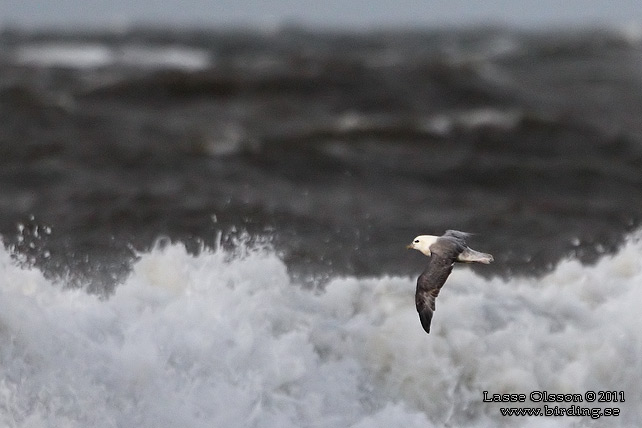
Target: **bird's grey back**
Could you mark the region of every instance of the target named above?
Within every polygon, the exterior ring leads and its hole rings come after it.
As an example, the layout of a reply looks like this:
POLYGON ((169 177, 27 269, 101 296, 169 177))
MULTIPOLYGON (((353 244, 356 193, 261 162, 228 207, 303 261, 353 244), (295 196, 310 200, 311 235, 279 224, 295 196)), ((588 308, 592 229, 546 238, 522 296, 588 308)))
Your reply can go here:
POLYGON ((464 240, 471 235, 470 234, 470 233, 454 230, 450 229, 451 230, 446 230, 444 234, 442 235, 445 237, 452 237, 457 239, 464 240))
POLYGON ((454 261, 467 247, 465 239, 469 234, 453 230, 448 230, 431 245, 430 248, 431 253, 436 254, 446 259, 452 260, 454 261))

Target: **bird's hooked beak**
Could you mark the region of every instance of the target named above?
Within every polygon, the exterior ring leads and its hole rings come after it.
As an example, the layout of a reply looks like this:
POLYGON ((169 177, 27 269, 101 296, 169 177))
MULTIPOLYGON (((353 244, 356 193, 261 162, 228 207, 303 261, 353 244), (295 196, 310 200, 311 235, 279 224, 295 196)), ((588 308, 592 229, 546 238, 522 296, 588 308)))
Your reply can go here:
POLYGON ((409 243, 406 247, 406 249, 414 249, 414 245, 412 242, 410 245, 409 243))

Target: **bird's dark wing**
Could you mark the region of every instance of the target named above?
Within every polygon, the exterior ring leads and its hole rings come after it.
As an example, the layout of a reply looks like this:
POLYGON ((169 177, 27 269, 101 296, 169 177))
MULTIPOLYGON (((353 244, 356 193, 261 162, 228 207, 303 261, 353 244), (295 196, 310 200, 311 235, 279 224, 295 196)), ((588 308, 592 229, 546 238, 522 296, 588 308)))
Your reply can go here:
POLYGON ((450 257, 443 257, 433 253, 431 257, 427 268, 418 278, 415 298, 416 302, 416 306, 422 326, 428 334, 430 331, 430 326, 432 317, 435 310, 435 301, 442 287, 453 269, 454 258, 450 257))

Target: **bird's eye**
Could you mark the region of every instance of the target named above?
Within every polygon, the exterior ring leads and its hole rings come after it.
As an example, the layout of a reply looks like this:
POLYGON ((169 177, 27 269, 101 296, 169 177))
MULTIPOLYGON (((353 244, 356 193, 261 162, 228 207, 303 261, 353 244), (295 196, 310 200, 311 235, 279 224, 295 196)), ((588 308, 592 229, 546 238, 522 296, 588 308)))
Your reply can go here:
POLYGON ((415 243, 419 243, 419 240, 417 239, 413 242, 415 243))

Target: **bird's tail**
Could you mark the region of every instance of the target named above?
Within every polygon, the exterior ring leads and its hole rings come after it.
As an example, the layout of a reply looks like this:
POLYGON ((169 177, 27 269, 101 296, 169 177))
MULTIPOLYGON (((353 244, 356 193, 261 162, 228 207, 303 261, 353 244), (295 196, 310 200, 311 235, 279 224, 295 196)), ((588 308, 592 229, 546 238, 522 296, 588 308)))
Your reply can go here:
POLYGON ((457 261, 467 263, 477 263, 490 264, 494 259, 492 255, 487 253, 482 253, 467 247, 463 252, 458 255, 457 261))

